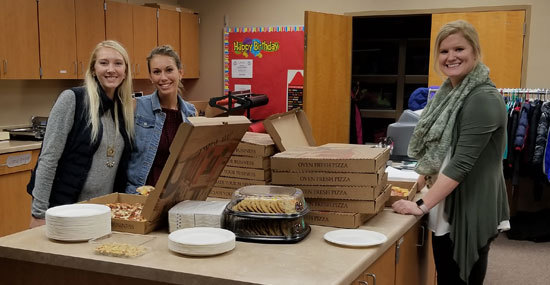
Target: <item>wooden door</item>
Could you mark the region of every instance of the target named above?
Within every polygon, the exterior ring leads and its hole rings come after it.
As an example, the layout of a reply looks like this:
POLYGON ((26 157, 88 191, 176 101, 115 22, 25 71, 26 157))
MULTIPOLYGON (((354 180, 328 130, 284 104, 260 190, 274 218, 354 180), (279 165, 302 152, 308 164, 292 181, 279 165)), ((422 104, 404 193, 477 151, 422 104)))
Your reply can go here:
POLYGON ((36 0, 20 0, 16 1, 8 0, 0 0, 0 79, 39 79, 40 75, 39 44, 37 10, 37 4, 36 0))
POLYGON ((421 272, 424 268, 421 267, 420 259, 421 255, 421 248, 416 246, 422 244, 419 238, 420 230, 420 226, 418 222, 410 229, 407 232, 402 238, 397 241, 396 266, 396 276, 395 285, 421 285, 421 272))
POLYGON ((38 12, 40 36, 40 58, 42 73, 41 79, 73 79, 77 78, 76 43, 75 14, 74 0, 49 0, 38 2, 39 11, 38 12))
POLYGON ((183 78, 199 78, 200 74, 199 65, 199 15, 185 12, 180 13, 180 35, 181 51, 180 55, 182 62, 184 73, 183 78))
POLYGON ((158 45, 169 45, 181 55, 180 44, 180 12, 168 10, 159 9, 158 28, 158 45))
POLYGON ((133 48, 134 44, 133 19, 132 5, 113 1, 105 1, 106 8, 105 15, 106 39, 111 40, 115 40, 122 44, 126 50, 130 58, 130 66, 133 73, 133 64, 134 52, 133 48))
POLYGON ((448 22, 460 19, 470 22, 476 29, 479 35, 482 55, 482 60, 490 69, 490 77, 495 84, 497 88, 519 88, 521 83, 522 56, 523 52, 524 36, 525 10, 511 11, 474 12, 433 14, 432 17, 432 23, 431 42, 432 52, 430 59, 429 82, 429 86, 441 85, 442 81, 442 77, 436 73, 433 69, 434 60, 433 55, 433 48, 435 40, 441 26, 448 22))
POLYGON ((349 143, 351 91, 351 65, 352 43, 352 18, 348 16, 334 15, 305 11, 305 35, 306 39, 305 50, 304 91, 303 106, 313 130, 314 138, 319 145, 327 143, 349 143))
POLYGON ((75 5, 76 25, 76 43, 77 61, 78 65, 77 68, 78 72, 77 77, 80 79, 84 78, 85 72, 90 59, 91 53, 97 44, 105 39, 105 16, 103 0, 74 0, 75 5))
POLYGON ((146 59, 153 48, 157 46, 157 10, 156 8, 141 6, 133 6, 133 26, 134 36, 133 34, 134 42, 134 54, 133 61, 135 65, 135 72, 133 77, 137 79, 145 79, 149 78, 148 75, 147 63, 146 59))
POLYGON ((351 284, 356 285, 375 284, 378 285, 395 285, 395 256, 396 250, 395 245, 393 245, 381 256, 368 268, 351 284))
POLYGON ((0 237, 27 229, 29 228, 31 213, 31 197, 26 191, 26 187, 30 179, 31 170, 36 166, 39 150, 11 153, 0 155, 0 189, 2 197, 0 200, 0 219, 3 223, 0 223, 0 237), (15 156, 24 156, 29 154, 31 158, 28 163, 18 166, 12 167, 8 167, 6 163, 9 157, 15 158, 15 156))

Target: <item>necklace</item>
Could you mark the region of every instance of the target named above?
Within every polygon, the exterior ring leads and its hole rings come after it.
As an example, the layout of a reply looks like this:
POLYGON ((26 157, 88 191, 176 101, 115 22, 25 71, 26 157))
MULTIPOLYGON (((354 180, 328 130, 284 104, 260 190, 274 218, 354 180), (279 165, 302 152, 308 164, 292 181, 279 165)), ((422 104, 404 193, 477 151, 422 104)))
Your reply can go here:
MULTIPOLYGON (((118 132, 118 124, 115 118, 114 122, 115 123, 114 132, 111 142, 113 142, 109 145, 107 145, 106 152, 106 161, 107 159, 106 165, 107 167, 112 168, 116 165, 114 159, 116 151, 116 139, 118 132)), ((116 119, 117 113, 117 109, 115 104, 115 117, 116 119)))

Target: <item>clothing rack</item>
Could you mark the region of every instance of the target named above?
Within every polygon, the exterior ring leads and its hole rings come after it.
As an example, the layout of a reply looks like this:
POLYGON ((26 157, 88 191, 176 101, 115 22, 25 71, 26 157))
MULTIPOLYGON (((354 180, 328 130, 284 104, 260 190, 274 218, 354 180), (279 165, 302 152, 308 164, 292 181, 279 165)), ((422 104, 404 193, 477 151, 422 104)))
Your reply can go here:
POLYGON ((538 99, 544 101, 550 101, 550 89, 543 89, 539 88, 535 89, 523 88, 498 88, 498 91, 504 96, 508 98, 515 98, 522 99, 523 101, 531 99, 538 99))

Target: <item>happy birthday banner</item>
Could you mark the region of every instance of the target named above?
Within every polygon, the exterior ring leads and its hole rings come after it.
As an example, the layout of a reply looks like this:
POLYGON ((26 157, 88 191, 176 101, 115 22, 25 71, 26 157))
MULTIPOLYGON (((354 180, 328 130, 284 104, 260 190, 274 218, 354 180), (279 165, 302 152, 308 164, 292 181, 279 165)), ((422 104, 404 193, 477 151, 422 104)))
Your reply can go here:
POLYGON ((304 53, 304 26, 279 26, 277 27, 258 27, 226 28, 224 32, 224 90, 226 95, 229 91, 245 90, 250 89, 253 94, 266 94, 270 100, 267 105, 251 109, 251 120, 261 120, 273 114, 287 111, 289 81, 293 79, 288 76, 299 77, 303 75, 304 53))

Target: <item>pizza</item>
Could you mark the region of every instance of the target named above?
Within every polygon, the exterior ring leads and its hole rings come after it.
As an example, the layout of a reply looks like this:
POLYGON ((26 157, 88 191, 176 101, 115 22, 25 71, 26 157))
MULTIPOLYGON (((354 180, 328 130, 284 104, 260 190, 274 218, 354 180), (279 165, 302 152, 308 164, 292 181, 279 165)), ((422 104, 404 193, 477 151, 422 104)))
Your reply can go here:
POLYGON ((126 203, 121 202, 117 203, 111 203, 105 204, 111 208, 111 217, 113 218, 134 221, 145 221, 141 214, 143 209, 143 204, 139 203, 126 203))

